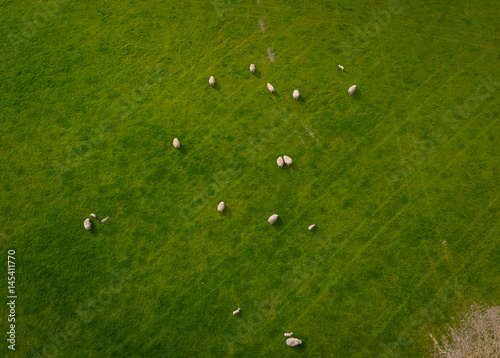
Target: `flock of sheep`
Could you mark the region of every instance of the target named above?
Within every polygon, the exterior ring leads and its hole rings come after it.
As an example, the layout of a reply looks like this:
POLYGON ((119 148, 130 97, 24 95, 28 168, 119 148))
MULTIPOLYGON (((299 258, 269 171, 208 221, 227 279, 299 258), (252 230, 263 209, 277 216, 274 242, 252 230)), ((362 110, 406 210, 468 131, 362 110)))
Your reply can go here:
MULTIPOLYGON (((303 344, 301 340, 296 338, 292 338, 293 332, 283 334, 285 337, 292 337, 286 340, 287 346, 294 347, 303 344)), ((290 166, 292 163, 292 159, 288 156, 284 155, 283 157, 280 156, 277 160, 277 165, 281 168, 285 165, 290 166)), ((272 225, 278 220, 279 214, 274 214, 269 217, 268 222, 272 225)), ((84 222, 84 226, 86 230, 91 230, 92 226, 91 222, 88 217, 84 222)), ((225 204, 222 200, 217 206, 217 210, 222 213, 225 208, 225 204)), ((174 138, 173 142, 173 146, 178 149, 182 146, 178 138, 174 138)), ((299 90, 294 90, 292 94, 294 99, 298 100, 300 96, 299 90)), ((356 85, 352 85, 348 90, 349 95, 352 95, 356 89, 356 85)), ((209 79, 210 86, 215 86, 215 79, 212 75, 209 79)), ((267 87, 270 92, 273 93, 275 92, 274 87, 269 83, 267 83, 267 87)), ((254 64, 250 64, 250 72, 255 73, 256 68, 254 64)), ((242 308, 237 308, 237 310, 233 311, 233 315, 239 314, 242 308)), ((309 231, 313 230, 317 225, 313 224, 308 227, 309 231)), ((110 218, 108 217, 101 220, 103 224, 110 218)), ((339 64, 338 67, 344 72, 344 67, 339 64)), ((96 215, 92 213, 89 215, 96 219, 96 215)))
MULTIPOLYGON (((288 156, 284 155, 283 157, 279 156, 277 160, 277 164, 281 169, 285 164, 289 167, 292 163, 292 159, 288 156)), ((293 337, 287 339, 286 342, 288 346, 293 347, 302 344, 302 340, 293 337)), ((279 214, 274 214, 269 217, 268 222, 272 225, 278 220, 279 214)), ((222 213, 225 208, 225 204, 222 200, 217 206, 217 210, 222 213)), ((173 142, 173 146, 178 149, 182 146, 178 138, 174 138, 173 142)), ((299 91, 295 89, 292 94, 293 98, 297 100, 299 99, 300 95, 299 91)), ((355 91, 357 87, 353 84, 348 90, 349 95, 352 95, 355 91)), ((275 90, 274 87, 267 81, 267 87, 270 92, 274 94, 275 90)), ((214 76, 210 76, 209 81, 210 86, 215 86, 215 80, 214 76)), ((250 64, 250 71, 254 74, 256 70, 255 64, 250 64)), ((233 316, 239 314, 242 308, 238 308, 233 312, 233 316)), ((313 224, 308 227, 309 231, 313 230, 317 225, 313 224)), ((283 334, 286 337, 291 337, 293 334, 293 332, 283 334)), ((344 67, 339 64, 338 67, 344 72, 344 67)))
MULTIPOLYGON (((87 230, 91 230, 92 228, 92 224, 90 218, 87 218, 84 222, 84 228, 87 230)), ((109 220, 109 217, 107 217, 103 219, 102 218, 101 222, 104 223, 109 220)), ((89 215, 94 218, 97 218, 96 214, 92 213, 89 215)))

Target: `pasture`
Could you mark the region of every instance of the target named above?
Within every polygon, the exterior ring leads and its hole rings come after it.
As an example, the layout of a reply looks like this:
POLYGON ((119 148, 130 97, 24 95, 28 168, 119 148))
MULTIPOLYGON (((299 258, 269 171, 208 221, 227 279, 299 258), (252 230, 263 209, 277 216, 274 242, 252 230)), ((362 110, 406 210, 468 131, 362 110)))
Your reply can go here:
MULTIPOLYGON (((500 7, 491 1, 365 1, 299 0, 141 1, 4 0, 1 17, 0 208, 0 250, 5 268, 8 250, 16 251, 16 352, 4 341, 0 356, 47 357, 427 357, 433 348, 429 333, 438 335, 473 303, 492 307, 500 303, 500 163, 500 7), (286 347, 284 333, 292 331, 304 343, 297 348, 286 347), (288 154, 294 163, 279 169, 276 158, 288 154), (98 215, 88 232, 82 225, 91 213, 98 215), (280 216, 273 226, 266 221, 272 213, 280 216), (222 215, 216 210, 220 200, 227 205, 222 215), (177 136, 182 146, 177 150, 171 143, 177 136), (298 101, 291 96, 295 88, 301 92, 298 101), (347 91, 352 84, 358 88, 351 97, 347 91), (266 81, 275 87, 274 95, 267 90, 266 81), (212 75, 217 81, 213 87, 207 82, 212 75)), ((3 303, 0 326, 7 332, 9 311, 3 303)), ((7 296, 7 273, 4 269, 2 296, 7 296)))

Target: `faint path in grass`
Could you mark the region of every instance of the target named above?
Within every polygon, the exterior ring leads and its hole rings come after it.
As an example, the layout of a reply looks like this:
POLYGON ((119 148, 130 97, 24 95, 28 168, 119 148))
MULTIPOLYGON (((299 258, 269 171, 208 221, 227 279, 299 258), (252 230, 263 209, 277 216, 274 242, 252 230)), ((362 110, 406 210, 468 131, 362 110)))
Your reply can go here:
POLYGON ((301 122, 304 127, 309 133, 309 134, 317 143, 318 146, 320 144, 319 140, 315 137, 313 132, 301 121, 301 122))
POLYGON ((298 136, 303 145, 306 145, 304 141, 296 129, 297 128, 294 128, 294 132, 297 133, 298 136))

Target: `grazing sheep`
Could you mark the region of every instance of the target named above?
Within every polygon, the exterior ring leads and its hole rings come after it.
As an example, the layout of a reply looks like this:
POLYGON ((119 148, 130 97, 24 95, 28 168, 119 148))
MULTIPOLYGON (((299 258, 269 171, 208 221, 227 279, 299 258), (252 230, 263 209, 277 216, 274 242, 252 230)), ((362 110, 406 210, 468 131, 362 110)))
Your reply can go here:
POLYGON ((279 216, 276 214, 274 214, 270 216, 268 220, 268 221, 271 225, 274 224, 277 220, 279 216))
POLYGON ((344 71, 344 67, 343 66, 339 64, 338 67, 343 71, 344 71))
POLYGON ((109 217, 107 217, 103 219, 102 218, 101 222, 104 223, 109 220, 109 217))
POLYGON ((273 93, 275 92, 273 91, 275 91, 273 86, 269 83, 267 83, 267 86, 270 92, 273 93))
POLYGON ((310 231, 317 226, 314 224, 313 224, 309 226, 308 229, 310 231))
POLYGON ((238 310, 233 311, 233 315, 236 315, 240 312, 241 308, 236 309, 238 310))
POLYGON ((250 67, 250 72, 255 73, 256 68, 254 64, 251 64, 250 67))
POLYGON ((91 230, 92 224, 91 226, 91 222, 89 218, 87 218, 84 222, 84 226, 86 230, 91 230))
POLYGON ((174 147, 178 149, 179 149, 181 145, 179 140, 177 139, 179 138, 174 138, 173 143, 174 147))
POLYGON ((286 341, 287 345, 291 347, 295 347, 295 346, 303 344, 302 343, 302 341, 296 338, 288 338, 286 341))
POLYGON ((299 91, 298 90, 294 90, 293 93, 293 98, 297 100, 298 100, 298 99, 300 95, 299 91))
POLYGON ((219 212, 223 212, 225 208, 225 203, 222 201, 221 201, 218 206, 217 208, 219 212))
POLYGON ((280 168, 282 168, 284 164, 283 158, 281 157, 280 156, 277 160, 277 163, 280 168))
POLYGON ((285 162, 288 165, 286 166, 290 166, 292 163, 292 159, 289 157, 285 155, 284 157, 283 155, 283 158, 285 162))
POLYGON ((352 95, 356 90, 357 86, 356 85, 352 85, 354 86, 351 86, 348 90, 349 95, 352 95))
POLYGON ((212 86, 216 85, 215 84, 215 79, 212 75, 209 80, 209 84, 212 86))
POLYGON ((289 332, 291 333, 284 333, 284 336, 287 337, 291 337, 293 334, 293 332, 289 332))
POLYGON ((96 218, 96 214, 92 213, 89 215, 94 218, 96 218))

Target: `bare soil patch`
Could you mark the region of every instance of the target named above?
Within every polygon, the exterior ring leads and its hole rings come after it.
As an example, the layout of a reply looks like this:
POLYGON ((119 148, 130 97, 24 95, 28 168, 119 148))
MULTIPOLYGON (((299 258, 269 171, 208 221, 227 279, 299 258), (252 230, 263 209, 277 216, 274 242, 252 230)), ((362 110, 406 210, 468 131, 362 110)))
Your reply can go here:
POLYGON ((488 357, 495 358, 500 358, 500 306, 493 306, 488 308, 484 308, 474 303, 469 311, 452 327, 448 326, 446 335, 443 335, 439 342, 430 332, 430 336, 434 343, 434 351, 430 358, 484 358, 488 357))

